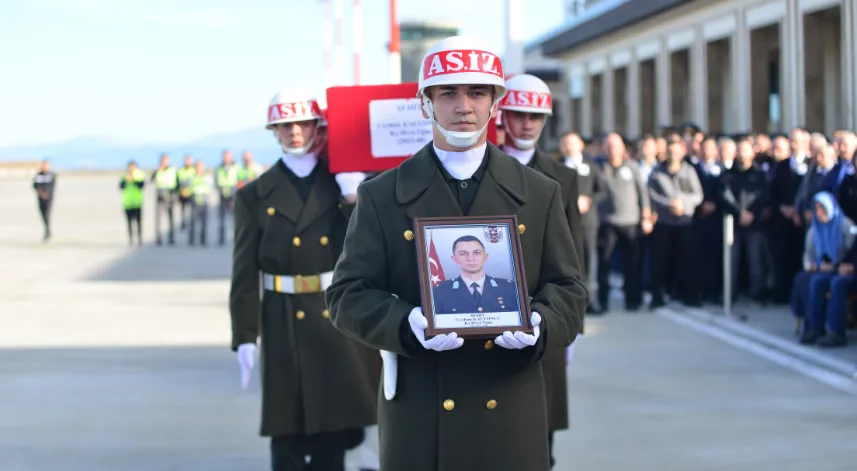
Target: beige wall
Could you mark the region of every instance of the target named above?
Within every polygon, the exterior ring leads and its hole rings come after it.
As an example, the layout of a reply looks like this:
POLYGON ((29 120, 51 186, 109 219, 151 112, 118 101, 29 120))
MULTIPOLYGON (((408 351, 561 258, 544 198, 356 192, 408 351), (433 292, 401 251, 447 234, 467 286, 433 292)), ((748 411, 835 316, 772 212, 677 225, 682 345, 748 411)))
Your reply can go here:
MULTIPOLYGON (((563 87, 567 93, 572 80, 582 80, 585 85, 580 100, 580 119, 565 122, 573 129, 587 135, 602 129, 625 129, 633 136, 644 132, 659 131, 660 126, 693 120, 705 128, 727 132, 785 130, 800 124, 828 132, 840 128, 854 129, 857 124, 857 60, 854 56, 857 21, 856 0, 709 0, 686 5, 563 54, 563 87), (779 121, 772 124, 768 86, 772 78, 769 62, 780 66, 774 68, 780 83, 779 121), (817 13, 838 6, 839 16, 817 13), (614 69, 624 70, 617 79, 614 69)), ((561 113, 571 114, 570 101, 561 113)))

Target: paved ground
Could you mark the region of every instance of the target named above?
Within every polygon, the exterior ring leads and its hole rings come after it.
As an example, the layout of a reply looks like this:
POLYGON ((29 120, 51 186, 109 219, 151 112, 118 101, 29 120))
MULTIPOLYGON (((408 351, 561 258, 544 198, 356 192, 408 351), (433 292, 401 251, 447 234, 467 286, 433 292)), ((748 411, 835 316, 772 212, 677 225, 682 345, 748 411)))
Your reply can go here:
MULTIPOLYGON (((0 181, 0 261, 0 414, 0 471, 267 470, 267 443, 256 435, 259 411, 258 385, 248 392, 239 391, 237 363, 227 347, 229 328, 226 305, 229 250, 214 248, 128 248, 115 180, 106 178, 60 179, 54 243, 43 246, 35 204, 27 182, 0 181)), ((572 430, 557 434, 558 471, 675 470, 833 471, 857 469, 857 399, 650 313, 630 314, 616 312, 588 322, 588 335, 579 342, 571 369, 572 430)), ((146 215, 143 226, 151 242, 151 214, 146 215)))

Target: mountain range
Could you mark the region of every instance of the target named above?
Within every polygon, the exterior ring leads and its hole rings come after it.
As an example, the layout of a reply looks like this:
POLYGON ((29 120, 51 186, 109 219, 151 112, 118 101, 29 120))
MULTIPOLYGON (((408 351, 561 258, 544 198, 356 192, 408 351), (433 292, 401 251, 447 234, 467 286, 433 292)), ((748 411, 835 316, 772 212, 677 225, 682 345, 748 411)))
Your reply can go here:
POLYGON ((169 154, 174 165, 180 165, 185 155, 190 154, 196 159, 201 159, 209 166, 214 166, 221 161, 222 150, 231 149, 238 161, 243 151, 248 150, 253 153, 256 161, 263 164, 273 163, 281 153, 270 131, 264 129, 251 128, 237 131, 213 135, 182 143, 163 143, 131 144, 119 142, 111 138, 85 137, 44 145, 0 147, 0 162, 11 162, 33 161, 48 157, 56 170, 106 170, 123 169, 129 160, 135 160, 141 168, 156 168, 161 152, 169 154))

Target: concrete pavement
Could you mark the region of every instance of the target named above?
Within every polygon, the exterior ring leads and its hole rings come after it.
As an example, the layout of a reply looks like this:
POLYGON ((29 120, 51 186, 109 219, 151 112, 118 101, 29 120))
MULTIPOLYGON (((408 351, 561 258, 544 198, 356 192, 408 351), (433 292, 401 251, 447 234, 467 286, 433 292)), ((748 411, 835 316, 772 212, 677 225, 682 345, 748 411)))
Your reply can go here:
MULTIPOLYGON (((257 377, 250 391, 240 391, 236 359, 228 349, 229 325, 226 308, 230 249, 174 247, 128 248, 116 180, 102 177, 64 179, 59 176, 54 243, 42 245, 37 209, 28 182, 3 181, 0 192, 0 321, 0 471, 267 470, 267 442, 257 436, 259 405, 257 377)), ((616 312, 588 321, 587 335, 578 342, 570 370, 571 430, 557 434, 557 471, 676 470, 833 471, 857 469, 857 399, 657 315, 616 312)), ((152 242, 152 213, 144 209, 144 238, 152 242)))

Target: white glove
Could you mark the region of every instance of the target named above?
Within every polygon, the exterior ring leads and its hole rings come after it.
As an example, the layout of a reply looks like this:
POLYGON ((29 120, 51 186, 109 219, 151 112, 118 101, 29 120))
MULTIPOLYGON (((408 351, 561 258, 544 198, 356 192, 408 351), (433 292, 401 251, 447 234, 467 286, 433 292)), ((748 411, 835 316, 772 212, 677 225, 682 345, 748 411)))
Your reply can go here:
POLYGON ((241 369, 241 387, 246 390, 249 384, 251 374, 255 364, 255 359, 257 347, 255 343, 240 344, 237 350, 238 361, 241 369))
POLYGON ((442 351, 456 349, 463 345, 464 340, 458 337, 456 332, 448 334, 440 334, 427 341, 425 338, 425 329, 428 325, 427 319, 423 316, 421 307, 415 307, 409 315, 408 320, 412 331, 424 348, 429 350, 442 351))
POLYGON ((357 187, 366 179, 366 174, 361 172, 347 172, 343 173, 335 174, 335 179, 341 190, 342 196, 355 195, 357 191, 357 187))
POLYGON ((566 348, 566 362, 567 366, 571 362, 573 355, 574 344, 573 344, 566 348))
POLYGON ((529 334, 519 331, 514 333, 507 331, 495 338, 495 344, 507 349, 521 349, 535 345, 540 334, 540 330, 539 326, 541 321, 541 317, 537 312, 533 312, 531 316, 531 323, 534 329, 534 334, 529 334))

